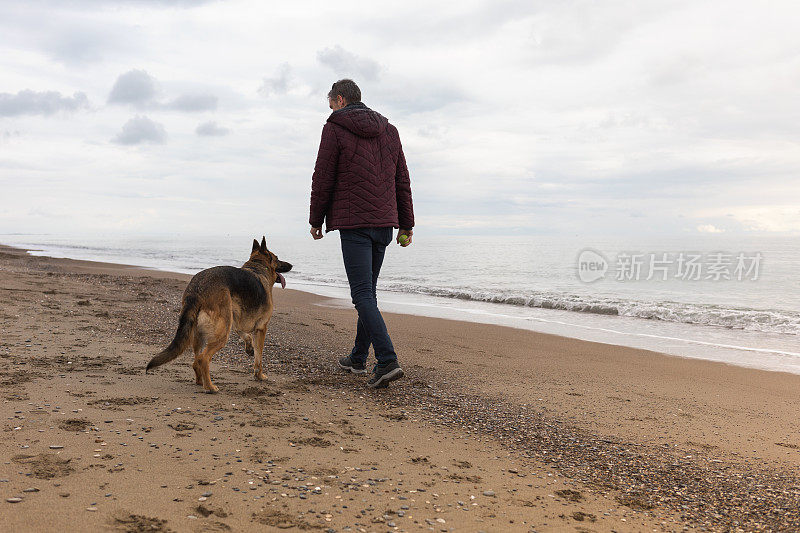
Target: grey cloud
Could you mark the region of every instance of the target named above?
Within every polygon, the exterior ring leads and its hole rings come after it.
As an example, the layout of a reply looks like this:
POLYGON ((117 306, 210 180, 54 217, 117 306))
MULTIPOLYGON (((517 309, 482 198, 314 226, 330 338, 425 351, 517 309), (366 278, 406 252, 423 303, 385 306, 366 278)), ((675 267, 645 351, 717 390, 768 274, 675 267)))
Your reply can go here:
POLYGON ((89 103, 85 94, 77 91, 72 97, 62 96, 60 92, 53 91, 39 92, 31 90, 21 90, 17 94, 7 93, 0 93, 0 116, 39 115, 50 115, 63 111, 68 112, 88 107, 89 103))
POLYGON ((191 112, 213 110, 217 108, 218 98, 210 94, 185 94, 162 106, 168 109, 191 112))
POLYGON ((357 55, 344 49, 338 45, 317 52, 317 60, 324 65, 329 67, 338 75, 371 81, 377 80, 381 70, 380 64, 375 60, 357 55))
POLYGON ((219 126, 215 121, 211 121, 199 124, 195 131, 197 135, 204 136, 224 136, 230 133, 230 130, 227 128, 219 126))
MULTIPOLYGON (((735 161, 718 160, 714 168, 707 168, 701 165, 676 164, 665 161, 658 161, 648 169, 620 169, 612 175, 586 179, 571 179, 566 176, 559 176, 560 180, 580 186, 581 193, 589 198, 619 199, 623 200, 636 199, 646 200, 657 199, 669 206, 668 201, 680 201, 680 205, 684 207, 697 204, 706 205, 711 203, 710 198, 718 199, 723 197, 738 185, 750 183, 753 177, 751 169, 747 166, 739 167, 735 161)), ((541 174, 549 174, 546 170, 541 174)))
POLYGON ((530 31, 528 56, 534 63, 564 66, 570 64, 588 64, 603 59, 617 50, 631 33, 668 14, 685 3, 679 0, 675 2, 656 2, 622 3, 609 5, 586 2, 581 4, 566 2, 554 2, 545 9, 541 9, 528 20, 530 31), (576 10, 580 10, 580 15, 576 17, 576 10))
POLYGON ((134 69, 119 76, 114 85, 107 101, 111 103, 142 105, 146 104, 152 100, 156 94, 156 83, 155 79, 143 70, 134 69))
POLYGON ((1 2, 0 32, 3 36, 4 46, 9 50, 24 50, 42 52, 51 58, 72 68, 112 58, 127 57, 141 57, 142 50, 146 48, 142 26, 109 16, 100 15, 97 11, 86 6, 82 9, 68 9, 67 1, 50 3, 34 0, 23 2, 1 2))
MULTIPOLYGON (((134 6, 153 6, 176 7, 186 7, 190 8, 199 6, 217 1, 218 0, 67 0, 58 2, 59 8, 81 10, 89 8, 101 8, 105 5, 115 9, 121 4, 126 4, 134 6)), ((31 4, 39 4, 45 7, 51 7, 53 2, 50 0, 29 0, 31 4)))
POLYGON ((417 129, 418 134, 423 137, 435 139, 440 139, 446 136, 449 131, 449 127, 442 125, 426 124, 417 129))
POLYGON ((424 46, 445 43, 461 45, 467 39, 473 42, 499 31, 508 23, 530 18, 547 9, 547 2, 532 2, 528 0, 494 0, 489 2, 480 2, 458 8, 457 13, 450 7, 444 4, 440 7, 433 3, 429 6, 431 11, 430 16, 420 17, 416 10, 389 11, 383 16, 353 18, 353 30, 359 34, 367 34, 376 39, 393 44, 397 42, 397 29, 402 28, 403 39, 407 42, 414 42, 424 46))
POLYGON ((157 82, 153 76, 140 69, 134 69, 123 74, 118 77, 108 97, 108 103, 125 104, 130 104, 140 108, 157 108, 189 112, 213 110, 217 108, 218 99, 215 95, 206 93, 190 93, 181 95, 174 99, 165 103, 160 103, 155 100, 157 93, 157 82))
POLYGON ((165 142, 166 138, 166 132, 163 125, 152 120, 144 116, 137 115, 124 124, 121 131, 112 141, 115 143, 125 145, 134 145, 144 143, 161 144, 165 142))
POLYGON ((259 90, 260 93, 266 96, 285 94, 289 88, 291 73, 291 66, 287 63, 283 63, 278 67, 276 76, 269 78, 265 78, 259 90))
POLYGON ((362 94, 364 101, 381 102, 381 107, 386 109, 393 114, 410 114, 434 111, 455 103, 462 103, 468 100, 467 96, 456 86, 444 85, 434 81, 420 81, 415 83, 399 81, 391 84, 384 84, 375 88, 372 94, 362 94))
POLYGON ((53 36, 50 41, 48 48, 51 55, 56 59, 62 62, 70 64, 77 63, 86 63, 101 60, 105 47, 98 45, 100 40, 97 35, 92 35, 81 32, 75 32, 67 33, 65 32, 60 35, 53 36))
POLYGON ((115 24, 111 27, 97 27, 84 20, 73 20, 69 26, 49 28, 43 42, 45 48, 48 54, 56 60, 68 65, 79 65, 89 63, 98 62, 110 57, 126 53, 136 53, 137 45, 141 47, 141 37, 137 30, 124 25, 115 24))
POLYGON ((650 85, 654 88, 662 88, 665 86, 681 83, 704 76, 712 70, 712 66, 702 61, 700 57, 686 53, 682 53, 676 57, 669 57, 661 61, 654 62, 651 68, 652 72, 650 79, 650 85))

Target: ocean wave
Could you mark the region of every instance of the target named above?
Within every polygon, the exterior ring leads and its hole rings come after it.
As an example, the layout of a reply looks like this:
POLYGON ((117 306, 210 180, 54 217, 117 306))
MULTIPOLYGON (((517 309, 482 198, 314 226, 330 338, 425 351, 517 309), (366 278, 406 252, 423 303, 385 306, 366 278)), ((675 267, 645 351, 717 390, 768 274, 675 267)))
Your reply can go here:
MULTIPOLYGON (((667 301, 644 301, 616 298, 595 298, 584 295, 548 292, 521 294, 480 290, 464 288, 435 287, 400 283, 385 282, 379 284, 379 289, 394 292, 417 294, 470 301, 494 303, 508 305, 604 315, 619 316, 662 321, 720 327, 761 332, 796 335, 800 334, 800 313, 783 310, 772 310, 667 301)), ((346 280, 333 277, 306 280, 327 285, 347 286, 346 280)))
MULTIPOLYGON (((438 285, 423 281, 422 277, 412 281, 408 275, 393 279, 386 277, 379 282, 379 289, 393 292, 425 295, 453 299, 602 315, 629 317, 649 320, 700 325, 767 333, 800 335, 800 313, 784 309, 762 309, 660 300, 642 300, 613 296, 604 297, 566 292, 510 290, 500 287, 486 289, 466 286, 451 286, 442 278, 438 285)), ((149 242, 123 249, 67 243, 40 242, 36 244, 16 244, 20 246, 43 250, 35 255, 52 255, 92 260, 140 263, 132 257, 146 258, 143 262, 154 268, 195 272, 212 264, 229 264, 229 262, 203 254, 202 262, 190 251, 175 252, 172 247, 162 250, 149 247, 149 242)), ((332 274, 322 275, 318 272, 294 269, 292 278, 305 283, 348 288, 345 276, 332 274)), ((214 250, 210 253, 223 257, 227 256, 227 250, 214 250)))

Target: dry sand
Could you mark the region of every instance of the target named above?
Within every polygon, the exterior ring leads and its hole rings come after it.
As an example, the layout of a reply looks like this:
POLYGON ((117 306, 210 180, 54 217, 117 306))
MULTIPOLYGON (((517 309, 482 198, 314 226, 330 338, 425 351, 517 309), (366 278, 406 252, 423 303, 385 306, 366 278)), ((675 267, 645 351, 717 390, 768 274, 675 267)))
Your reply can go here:
POLYGON ((298 291, 275 289, 276 307, 265 350, 270 379, 267 383, 252 381, 249 359, 235 337, 212 363, 212 375, 221 393, 207 396, 195 385, 188 355, 145 376, 142 368, 174 335, 181 293, 189 277, 119 265, 34 257, 4 246, 0 251, 0 384, 3 424, 0 440, 0 529, 7 531, 225 531, 294 529, 344 531, 579 531, 798 530, 800 526, 799 430, 800 376, 748 369, 495 326, 395 314, 384 315, 407 376, 381 392, 367 389, 364 378, 342 373, 335 368, 336 357, 350 352, 356 313, 324 298, 298 291))

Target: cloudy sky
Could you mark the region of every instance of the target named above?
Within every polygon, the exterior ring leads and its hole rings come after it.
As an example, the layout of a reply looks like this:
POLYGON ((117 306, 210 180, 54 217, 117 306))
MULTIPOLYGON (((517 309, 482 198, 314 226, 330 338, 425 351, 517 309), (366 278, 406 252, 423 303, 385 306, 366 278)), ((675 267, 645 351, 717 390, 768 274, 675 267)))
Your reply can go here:
POLYGON ((86 233, 90 232, 211 234, 269 232, 289 235, 307 230, 309 185, 322 126, 329 112, 325 96, 333 80, 350 76, 360 84, 364 102, 389 118, 399 129, 411 172, 418 232, 577 234, 800 234, 800 31, 800 6, 794 1, 469 1, 339 2, 29 0, 25 2, 0 1, 0 232, 86 233))

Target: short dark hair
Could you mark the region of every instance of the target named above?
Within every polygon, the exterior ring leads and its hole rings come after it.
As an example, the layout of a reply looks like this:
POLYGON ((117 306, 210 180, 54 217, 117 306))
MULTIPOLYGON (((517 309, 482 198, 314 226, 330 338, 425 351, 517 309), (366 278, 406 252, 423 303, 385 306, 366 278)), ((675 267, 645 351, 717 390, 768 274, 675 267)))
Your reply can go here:
POLYGON ((342 96, 348 105, 349 104, 356 103, 361 101, 361 91, 355 82, 350 79, 341 79, 332 84, 332 88, 328 94, 328 98, 333 98, 337 96, 342 96))

